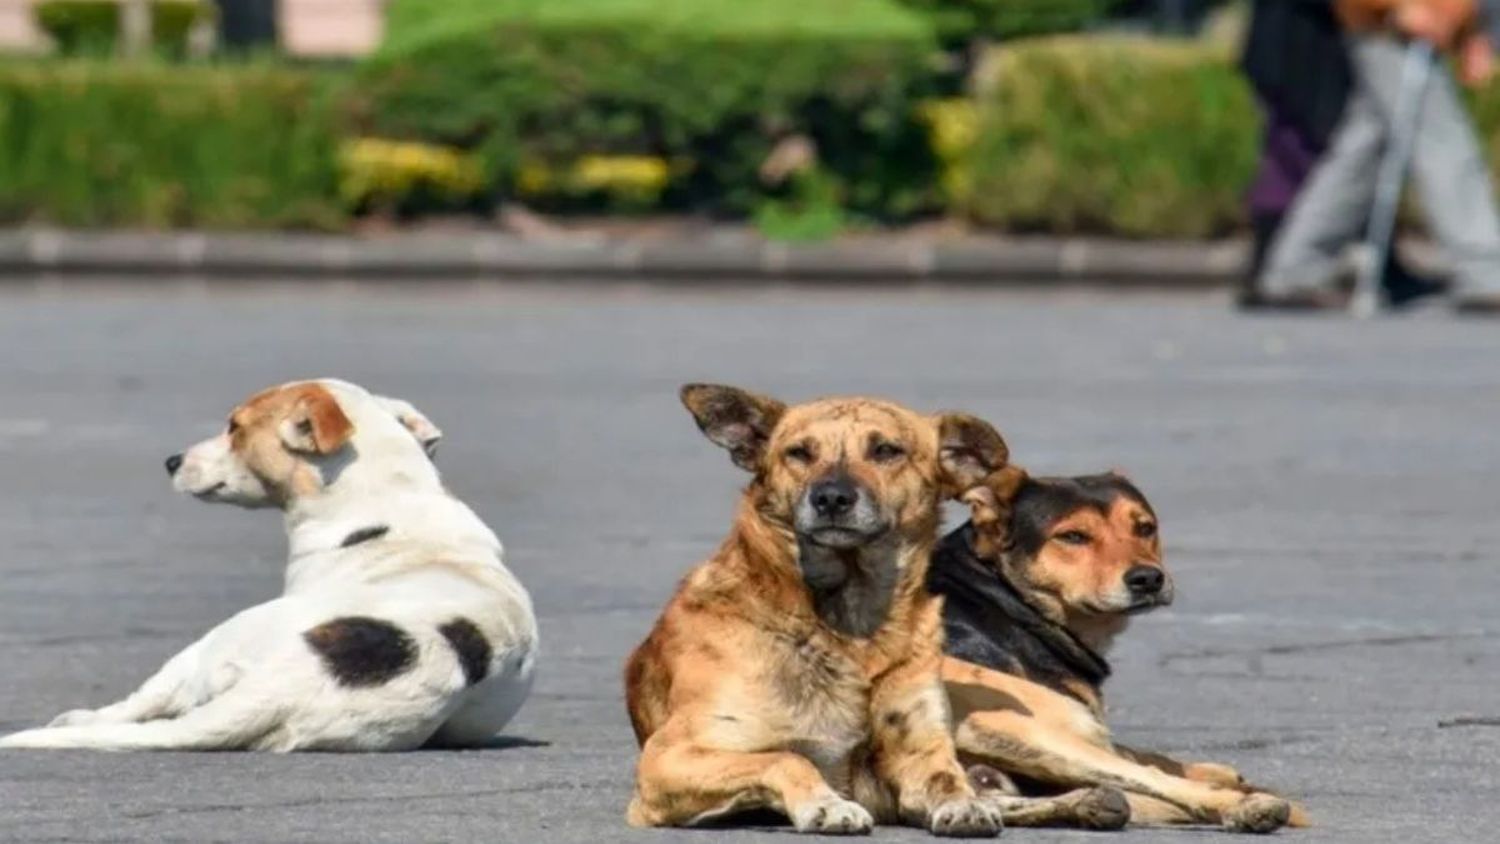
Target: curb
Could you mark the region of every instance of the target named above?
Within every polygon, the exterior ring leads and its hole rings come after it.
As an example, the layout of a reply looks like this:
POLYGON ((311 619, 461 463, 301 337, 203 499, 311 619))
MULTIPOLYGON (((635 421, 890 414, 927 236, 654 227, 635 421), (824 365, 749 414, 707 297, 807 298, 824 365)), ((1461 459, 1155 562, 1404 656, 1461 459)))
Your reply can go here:
POLYGON ((166 275, 223 278, 372 278, 399 280, 550 278, 679 282, 779 280, 821 282, 922 282, 1038 284, 1074 283, 1159 287, 1218 287, 1234 281, 1242 270, 1248 249, 1243 241, 1189 242, 1091 239, 974 237, 930 239, 907 236, 859 237, 818 244, 790 244, 765 241, 741 234, 630 239, 587 236, 534 239, 494 233, 458 234, 427 233, 366 236, 299 234, 247 234, 92 232, 20 229, 0 232, 0 277, 119 275, 133 277, 166 275))

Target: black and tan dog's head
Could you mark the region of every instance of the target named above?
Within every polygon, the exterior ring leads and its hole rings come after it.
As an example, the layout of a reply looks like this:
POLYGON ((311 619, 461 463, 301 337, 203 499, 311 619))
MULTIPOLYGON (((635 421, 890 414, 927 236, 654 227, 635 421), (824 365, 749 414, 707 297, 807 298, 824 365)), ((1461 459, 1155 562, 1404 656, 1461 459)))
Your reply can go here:
POLYGON ((1156 516, 1143 494, 1127 478, 1115 473, 1059 478, 1032 478, 1011 467, 994 474, 965 498, 973 510, 983 557, 1000 560, 1008 579, 1049 616, 1074 628, 1170 605, 1175 592, 1172 581, 1164 566, 1156 516))
POLYGON ((855 552, 875 546, 899 548, 901 552, 932 542, 939 518, 941 502, 968 489, 1007 461, 1005 443, 989 424, 960 412, 925 416, 891 402, 866 398, 828 398, 793 406, 732 387, 694 384, 682 388, 682 400, 708 438, 729 451, 735 463, 755 476, 747 492, 759 517, 789 536, 802 550, 803 575, 814 588, 837 585, 849 572, 838 561, 814 564, 830 555, 806 551, 855 552))

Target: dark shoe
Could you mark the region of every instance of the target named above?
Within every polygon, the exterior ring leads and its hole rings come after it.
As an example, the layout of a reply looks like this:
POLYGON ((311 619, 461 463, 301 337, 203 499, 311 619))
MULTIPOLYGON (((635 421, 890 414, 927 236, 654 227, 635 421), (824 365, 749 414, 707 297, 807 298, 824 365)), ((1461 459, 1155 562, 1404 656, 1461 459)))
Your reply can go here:
POLYGON ((1428 277, 1413 272, 1392 256, 1388 261, 1383 281, 1386 302, 1392 310, 1399 310, 1410 307, 1422 300, 1444 295, 1450 292, 1451 285, 1447 280, 1428 277))

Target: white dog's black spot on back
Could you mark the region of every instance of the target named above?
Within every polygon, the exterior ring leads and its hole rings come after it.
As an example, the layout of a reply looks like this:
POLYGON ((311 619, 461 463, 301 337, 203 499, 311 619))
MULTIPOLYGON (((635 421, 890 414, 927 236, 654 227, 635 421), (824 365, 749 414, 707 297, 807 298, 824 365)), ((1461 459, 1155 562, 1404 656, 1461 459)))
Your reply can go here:
POLYGON ((347 548, 383 537, 389 532, 390 527, 386 525, 377 525, 353 531, 340 544, 340 548, 347 548))
POLYGON ((471 621, 462 617, 458 617, 439 627, 439 631, 454 649, 464 673, 468 685, 473 685, 484 679, 487 674, 492 653, 491 645, 476 625, 471 621))
POLYGON ((415 643, 407 633, 389 622, 367 617, 352 616, 334 619, 307 630, 303 635, 304 640, 321 658, 332 676, 342 685, 352 687, 369 687, 384 684, 412 667, 418 657, 415 643))

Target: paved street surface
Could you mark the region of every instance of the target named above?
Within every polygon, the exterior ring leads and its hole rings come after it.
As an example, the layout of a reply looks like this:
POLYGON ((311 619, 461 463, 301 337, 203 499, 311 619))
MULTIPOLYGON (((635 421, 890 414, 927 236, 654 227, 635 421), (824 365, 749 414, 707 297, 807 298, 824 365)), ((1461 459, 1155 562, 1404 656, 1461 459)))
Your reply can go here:
MULTIPOLYGON (((495 527, 538 607, 545 645, 538 686, 500 749, 379 756, 0 752, 0 836, 3 840, 644 842, 787 841, 784 831, 638 832, 623 826, 635 749, 623 710, 619 670, 680 576, 723 536, 742 476, 696 430, 674 395, 684 380, 720 380, 799 400, 831 392, 877 392, 927 409, 968 408, 1002 427, 1019 462, 1043 472, 1125 469, 1158 507, 1180 598, 1173 608, 1139 620, 1114 653, 1109 700, 1117 735, 1129 743, 1236 764, 1253 779, 1305 799, 1318 827, 1282 834, 1289 841, 1493 842, 1500 825, 1500 727, 1438 725, 1451 718, 1500 715, 1500 325, 1429 317, 1359 324, 1339 318, 1237 318, 1217 299, 1182 296, 838 290, 706 293, 576 287, 261 287, 242 289, 62 284, 0 290, 0 731, 43 723, 62 710, 117 699, 205 629, 279 589, 284 541, 276 515, 203 505, 171 493, 161 458, 210 433, 239 398, 292 377, 339 375, 414 401, 448 432, 439 458, 451 487, 495 527)), ((1116 840, 1098 833, 1010 830, 1010 841, 1116 840)), ((1121 840, 1187 842, 1212 832, 1133 831, 1121 840)), ((925 840, 914 830, 879 829, 877 840, 925 840)))

